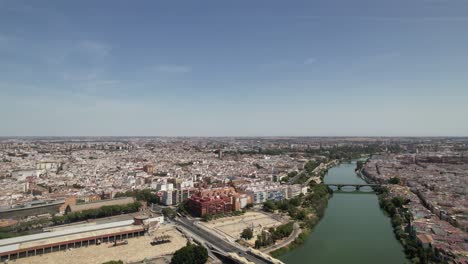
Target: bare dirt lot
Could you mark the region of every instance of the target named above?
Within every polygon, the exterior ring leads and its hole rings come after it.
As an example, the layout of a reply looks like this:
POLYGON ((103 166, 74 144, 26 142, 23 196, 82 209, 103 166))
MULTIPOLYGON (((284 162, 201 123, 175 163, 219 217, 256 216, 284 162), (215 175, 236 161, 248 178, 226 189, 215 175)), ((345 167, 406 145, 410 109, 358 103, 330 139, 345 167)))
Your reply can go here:
POLYGON ((207 223, 200 223, 207 227, 215 230, 234 239, 240 238, 240 234, 245 228, 250 227, 254 229, 254 235, 260 233, 263 228, 274 227, 283 224, 279 221, 274 219, 268 215, 261 212, 248 212, 244 214, 244 215, 224 218, 211 221, 207 223))
POLYGON ((123 263, 140 261, 146 258, 150 259, 173 253, 177 250, 185 245, 187 240, 176 230, 171 226, 163 225, 150 236, 146 235, 142 237, 128 239, 128 244, 114 247, 113 248, 111 243, 104 243, 100 245, 94 245, 87 247, 78 248, 66 251, 55 252, 38 256, 24 258, 14 261, 10 261, 10 263, 26 264, 47 263, 85 264, 98 264, 112 260, 121 260, 125 262, 123 263), (150 243, 155 236, 161 236, 168 235, 171 237, 171 242, 169 243, 152 246, 150 243))

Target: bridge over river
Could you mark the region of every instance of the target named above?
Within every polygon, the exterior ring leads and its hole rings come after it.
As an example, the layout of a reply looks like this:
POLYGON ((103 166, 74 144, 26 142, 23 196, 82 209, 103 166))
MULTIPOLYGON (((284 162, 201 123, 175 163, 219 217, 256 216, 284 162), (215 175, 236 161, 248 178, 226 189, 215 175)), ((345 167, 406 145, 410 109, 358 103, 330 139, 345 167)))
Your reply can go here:
POLYGON ((358 183, 326 183, 325 185, 329 187, 336 187, 338 191, 339 190, 342 190, 343 187, 354 187, 356 191, 358 191, 362 188, 360 187, 370 187, 372 188, 381 186, 379 185, 381 184, 376 184, 358 183))

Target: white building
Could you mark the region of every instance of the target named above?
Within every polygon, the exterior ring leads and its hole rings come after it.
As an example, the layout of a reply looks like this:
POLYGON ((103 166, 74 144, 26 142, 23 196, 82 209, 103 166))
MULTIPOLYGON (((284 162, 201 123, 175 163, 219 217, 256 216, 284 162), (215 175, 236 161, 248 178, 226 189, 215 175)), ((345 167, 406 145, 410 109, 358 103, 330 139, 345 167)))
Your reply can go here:
POLYGON ((22 170, 16 170, 12 172, 12 178, 14 178, 18 180, 19 181, 25 181, 27 177, 32 177, 36 178, 45 173, 46 173, 46 171, 41 169, 24 169, 22 170))
POLYGON ((156 190, 157 191, 167 191, 174 190, 174 185, 172 183, 158 182, 157 183, 153 183, 151 184, 151 188, 156 190))

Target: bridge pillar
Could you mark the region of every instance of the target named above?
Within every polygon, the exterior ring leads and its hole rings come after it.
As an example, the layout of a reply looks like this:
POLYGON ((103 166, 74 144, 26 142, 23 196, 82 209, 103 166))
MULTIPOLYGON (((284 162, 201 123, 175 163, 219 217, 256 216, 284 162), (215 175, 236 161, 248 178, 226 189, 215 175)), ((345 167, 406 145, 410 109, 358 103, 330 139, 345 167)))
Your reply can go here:
POLYGON ((360 185, 356 185, 355 187, 357 192, 358 191, 359 191, 361 187, 360 185))

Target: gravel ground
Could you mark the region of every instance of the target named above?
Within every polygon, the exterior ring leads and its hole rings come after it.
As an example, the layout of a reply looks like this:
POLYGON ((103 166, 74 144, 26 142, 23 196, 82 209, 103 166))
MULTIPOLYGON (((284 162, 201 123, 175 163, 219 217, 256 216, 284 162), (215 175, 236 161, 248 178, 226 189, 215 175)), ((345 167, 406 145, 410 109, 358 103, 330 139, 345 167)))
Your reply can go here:
POLYGON ((277 226, 282 224, 282 223, 261 212, 248 212, 244 214, 244 215, 224 218, 211 221, 207 223, 200 223, 209 228, 215 229, 216 230, 235 239, 240 238, 240 234, 245 228, 249 227, 253 227, 255 235, 261 232, 262 228, 267 228, 277 226))
POLYGON ((94 245, 65 251, 55 252, 38 256, 24 258, 8 262, 11 263, 25 264, 48 263, 84 264, 98 264, 112 260, 121 260, 125 262, 135 262, 143 260, 146 258, 150 259, 173 253, 180 248, 186 245, 187 240, 176 230, 171 226, 162 225, 152 236, 147 236, 128 239, 128 245, 113 247, 111 243, 104 243, 100 245, 94 245), (171 236, 171 243, 152 246, 150 243, 155 236, 160 236, 167 235, 171 236))

